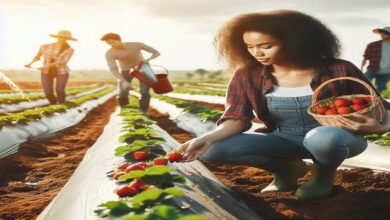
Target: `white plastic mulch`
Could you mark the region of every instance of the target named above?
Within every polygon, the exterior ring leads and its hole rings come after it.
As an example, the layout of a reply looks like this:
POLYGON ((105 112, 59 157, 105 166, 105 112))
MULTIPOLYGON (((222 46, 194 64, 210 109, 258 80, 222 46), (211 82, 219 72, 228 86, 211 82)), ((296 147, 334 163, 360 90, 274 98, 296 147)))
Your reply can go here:
MULTIPOLYGON (((40 100, 26 101, 25 101, 13 104, 0 104, 0 110, 10 113, 41 106, 48 105, 49 105, 49 103, 47 99, 38 99, 40 100)), ((108 85, 104 85, 102 86, 92 90, 87 91, 70 96, 67 97, 68 100, 91 94, 104 89, 108 87, 108 85)))
MULTIPOLYGON (((114 156, 116 146, 122 145, 117 141, 121 134, 121 118, 118 114, 118 109, 112 116, 103 133, 96 142, 87 152, 84 158, 72 176, 54 199, 38 217, 38 220, 64 220, 75 219, 79 220, 88 219, 97 219, 93 210, 100 204, 112 200, 117 200, 118 198, 113 191, 117 186, 114 181, 106 177, 106 173, 110 171, 124 160, 123 158, 114 156)), ((260 219, 257 215, 244 204, 233 196, 230 190, 225 187, 199 162, 193 162, 180 164, 176 163, 172 165, 177 168, 178 172, 187 177, 187 186, 183 187, 178 184, 178 187, 185 191, 186 196, 179 201, 189 204, 189 209, 195 213, 204 215, 212 219, 260 219), (230 207, 234 204, 234 208, 230 207)), ((167 150, 177 148, 178 143, 159 127, 155 126, 152 128, 162 135, 168 142, 163 146, 167 150)))
POLYGON ((102 104, 115 95, 116 95, 117 91, 114 91, 101 97, 97 99, 88 101, 77 107, 70 109, 65 112, 53 114, 38 121, 32 121, 25 125, 18 124, 10 126, 5 126, 0 129, 0 158, 3 158, 12 154, 16 153, 20 144, 25 142, 30 139, 34 139, 46 137, 56 132, 72 126, 80 122, 86 115, 90 111, 99 105, 102 104))
POLYGON ((206 102, 217 104, 225 104, 226 100, 226 98, 222 96, 203 95, 190 94, 180 93, 166 93, 168 94, 164 94, 164 96, 181 99, 197 101, 206 102))

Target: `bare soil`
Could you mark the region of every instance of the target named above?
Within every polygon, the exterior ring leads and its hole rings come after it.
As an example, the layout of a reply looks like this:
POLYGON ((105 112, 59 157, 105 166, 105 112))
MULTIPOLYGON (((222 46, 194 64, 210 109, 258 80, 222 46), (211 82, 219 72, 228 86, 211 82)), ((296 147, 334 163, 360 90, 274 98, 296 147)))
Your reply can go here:
POLYGON ((0 219, 35 219, 51 201, 65 184, 79 164, 83 158, 86 152, 96 141, 101 134, 105 125, 107 124, 110 116, 117 106, 115 98, 112 98, 105 103, 89 112, 85 118, 79 124, 58 133, 54 136, 45 140, 35 141, 31 141, 24 143, 20 146, 19 152, 6 158, 0 159, 0 219))

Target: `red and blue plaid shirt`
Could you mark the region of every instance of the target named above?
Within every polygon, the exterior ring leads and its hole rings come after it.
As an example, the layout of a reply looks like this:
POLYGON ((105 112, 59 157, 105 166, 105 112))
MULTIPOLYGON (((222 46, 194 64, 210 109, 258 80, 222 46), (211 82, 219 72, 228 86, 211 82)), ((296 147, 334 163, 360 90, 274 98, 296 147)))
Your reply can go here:
POLYGON ((381 41, 376 41, 371 43, 367 45, 364 55, 364 59, 369 60, 369 66, 366 68, 370 71, 374 72, 378 72, 380 68, 381 53, 382 47, 382 41, 380 40, 381 41))
MULTIPOLYGON (((229 119, 237 119, 245 122, 247 131, 251 126, 251 122, 255 115, 264 123, 265 127, 261 132, 269 132, 274 130, 275 126, 268 113, 266 94, 272 90, 273 83, 270 66, 253 68, 248 70, 238 70, 234 75, 229 84, 226 98, 225 111, 221 118, 217 121, 218 125, 229 119)), ((320 67, 315 69, 315 74, 313 79, 310 84, 313 91, 324 82, 330 79, 340 77, 354 77, 362 80, 367 83, 376 91, 374 87, 357 67, 348 61, 335 59, 328 62, 320 67)), ((362 85, 350 80, 335 81, 330 83, 321 90, 318 96, 318 101, 329 97, 356 94, 369 94, 367 89, 362 85)), ((390 104, 383 99, 383 103, 386 109, 390 109, 390 104)))
POLYGON ((60 49, 56 48, 55 43, 50 43, 52 44, 45 44, 41 46, 38 53, 34 58, 34 60, 40 60, 41 57, 45 58, 44 59, 43 63, 43 67, 41 71, 44 75, 49 73, 49 69, 48 65, 50 64, 53 59, 58 63, 56 66, 58 75, 59 74, 67 74, 69 73, 69 69, 67 65, 75 50, 70 47, 66 49, 60 53, 60 49))

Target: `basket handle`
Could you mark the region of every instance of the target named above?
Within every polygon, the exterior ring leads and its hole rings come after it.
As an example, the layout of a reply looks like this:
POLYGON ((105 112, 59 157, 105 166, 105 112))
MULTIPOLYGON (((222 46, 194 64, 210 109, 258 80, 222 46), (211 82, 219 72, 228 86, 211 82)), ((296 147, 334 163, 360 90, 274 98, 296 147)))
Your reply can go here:
MULTIPOLYGON (((142 65, 146 63, 147 62, 142 61, 141 62, 137 62, 137 63, 131 65, 131 66, 135 66, 135 70, 139 71, 141 69, 142 65)), ((159 65, 153 65, 149 64, 151 67, 156 66, 154 67, 159 67, 163 69, 167 72, 167 74, 169 73, 168 69, 163 66, 159 65)))
POLYGON ((374 98, 378 96, 377 95, 373 88, 365 82, 359 79, 352 77, 337 77, 339 78, 335 78, 328 80, 320 85, 321 86, 317 87, 313 93, 312 99, 312 103, 316 103, 317 101, 318 95, 321 89, 327 85, 328 84, 334 81, 343 80, 349 80, 357 82, 361 84, 366 87, 366 88, 369 92, 372 99, 374 102, 374 98))

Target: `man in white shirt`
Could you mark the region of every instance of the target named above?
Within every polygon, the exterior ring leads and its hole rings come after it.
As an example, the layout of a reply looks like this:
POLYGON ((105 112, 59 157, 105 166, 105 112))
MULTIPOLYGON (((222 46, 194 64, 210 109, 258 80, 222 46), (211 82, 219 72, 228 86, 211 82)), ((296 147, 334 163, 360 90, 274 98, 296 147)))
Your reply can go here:
MULTIPOLYGON (((130 70, 134 67, 141 61, 146 61, 146 62, 159 56, 160 54, 157 50, 149 46, 139 42, 122 42, 120 35, 113 33, 107 33, 100 39, 112 47, 106 52, 106 59, 109 67, 112 73, 119 81, 119 97, 118 102, 121 107, 127 105, 129 102, 128 97, 131 86, 130 84, 132 79, 130 75, 130 70), (152 54, 148 59, 144 59, 141 52, 143 50, 152 54), (119 63, 119 69, 117 62, 119 63)), ((140 80, 140 89, 141 97, 139 103, 141 111, 146 115, 149 106, 150 98, 150 88, 144 84, 140 80)))

